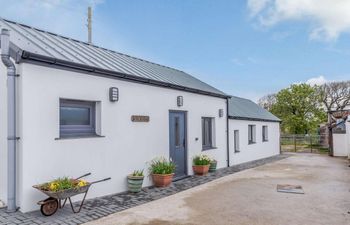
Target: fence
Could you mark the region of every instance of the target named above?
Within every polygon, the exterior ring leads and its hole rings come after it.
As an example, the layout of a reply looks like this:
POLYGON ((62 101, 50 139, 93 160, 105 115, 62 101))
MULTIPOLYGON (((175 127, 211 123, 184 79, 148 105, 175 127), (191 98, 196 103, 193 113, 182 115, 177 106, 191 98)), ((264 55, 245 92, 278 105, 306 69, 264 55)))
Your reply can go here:
POLYGON ((297 135, 293 134, 295 135, 281 135, 281 151, 284 152, 301 152, 320 153, 325 153, 327 154, 329 152, 328 137, 327 135, 297 135))

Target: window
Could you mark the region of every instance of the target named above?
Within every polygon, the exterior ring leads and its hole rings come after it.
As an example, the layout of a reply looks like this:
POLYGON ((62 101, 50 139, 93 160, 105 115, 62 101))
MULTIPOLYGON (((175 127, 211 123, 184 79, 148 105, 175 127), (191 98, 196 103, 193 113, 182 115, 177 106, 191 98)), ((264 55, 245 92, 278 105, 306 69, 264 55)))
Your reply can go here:
POLYGON ((239 150, 239 130, 234 130, 234 152, 239 153, 237 152, 241 152, 239 150))
POLYGON ((179 125, 180 127, 179 122, 179 117, 175 117, 175 146, 178 147, 180 146, 180 130, 179 125))
POLYGON ((202 146, 203 150, 205 150, 213 148, 213 118, 205 117, 203 117, 202 120, 202 146))
POLYGON ((89 135, 96 135, 95 126, 95 102, 81 101, 60 99, 60 137, 69 137, 89 135))
POLYGON ((252 144, 256 143, 256 126, 254 125, 248 125, 248 144, 252 144))
POLYGON ((262 126, 262 138, 263 142, 267 142, 268 140, 268 126, 262 126))

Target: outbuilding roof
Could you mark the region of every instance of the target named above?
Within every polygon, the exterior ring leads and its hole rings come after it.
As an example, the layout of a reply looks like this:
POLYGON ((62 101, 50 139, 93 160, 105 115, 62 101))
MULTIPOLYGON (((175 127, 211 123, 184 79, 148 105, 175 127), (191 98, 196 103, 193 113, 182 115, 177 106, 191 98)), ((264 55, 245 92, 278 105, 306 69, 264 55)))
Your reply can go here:
POLYGON ((197 93, 210 95, 218 97, 227 97, 227 95, 221 91, 182 71, 154 63, 100 47, 80 41, 11 21, 0 18, 0 29, 5 28, 10 30, 10 36, 12 51, 16 55, 11 55, 18 62, 28 62, 58 67, 63 67, 75 70, 82 70, 89 73, 101 74, 105 76, 123 79, 160 86, 168 87, 197 93))
POLYGON ((232 96, 229 100, 229 112, 228 114, 230 119, 252 120, 262 121, 266 121, 279 122, 282 121, 277 117, 265 109, 261 107, 252 101, 248 99, 232 96))

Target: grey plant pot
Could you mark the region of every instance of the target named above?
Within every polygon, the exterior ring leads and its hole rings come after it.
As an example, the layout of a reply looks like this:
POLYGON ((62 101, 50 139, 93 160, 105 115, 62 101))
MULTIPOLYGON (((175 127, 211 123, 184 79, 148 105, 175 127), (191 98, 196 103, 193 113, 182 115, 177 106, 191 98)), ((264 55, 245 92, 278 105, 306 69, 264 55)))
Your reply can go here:
POLYGON ((130 175, 127 177, 128 185, 129 192, 136 193, 137 193, 141 191, 144 178, 144 176, 140 177, 141 176, 134 176, 130 175))
POLYGON ((209 172, 215 172, 216 170, 217 165, 217 161, 215 160, 210 163, 209 172))

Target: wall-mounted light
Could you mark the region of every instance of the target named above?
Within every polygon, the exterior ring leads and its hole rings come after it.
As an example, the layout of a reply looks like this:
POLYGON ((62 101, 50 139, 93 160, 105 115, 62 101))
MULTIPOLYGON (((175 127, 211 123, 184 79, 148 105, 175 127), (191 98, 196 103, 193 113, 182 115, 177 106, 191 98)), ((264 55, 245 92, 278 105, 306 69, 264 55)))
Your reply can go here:
POLYGON ((179 107, 183 106, 183 96, 177 96, 177 106, 179 107))
POLYGON ((112 88, 109 88, 109 99, 111 102, 115 102, 119 100, 119 93, 118 88, 114 87, 110 87, 112 88))
POLYGON ((219 117, 223 117, 224 113, 223 109, 219 109, 219 117))

